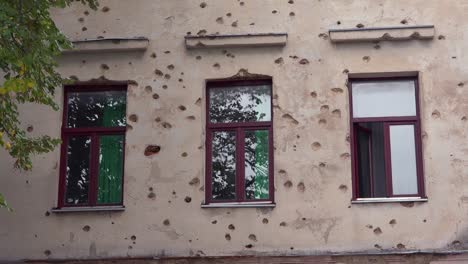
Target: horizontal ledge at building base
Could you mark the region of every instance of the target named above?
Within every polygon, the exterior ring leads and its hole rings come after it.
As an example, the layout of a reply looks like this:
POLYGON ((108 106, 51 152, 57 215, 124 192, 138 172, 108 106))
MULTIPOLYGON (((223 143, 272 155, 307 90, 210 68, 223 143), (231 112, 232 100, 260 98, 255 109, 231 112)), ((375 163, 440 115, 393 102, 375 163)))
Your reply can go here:
POLYGON ((202 203, 201 208, 252 208, 267 207, 272 208, 276 206, 276 204, 272 202, 268 201, 269 202, 238 202, 218 203, 203 204, 202 203))
POLYGON ((393 197, 391 198, 359 198, 355 200, 353 200, 350 202, 354 204, 371 203, 386 203, 405 202, 427 202, 428 200, 427 198, 417 197, 393 197))
POLYGON ((264 33, 262 34, 250 34, 228 35, 214 35, 192 36, 185 36, 185 44, 187 49, 196 49, 219 48, 253 47, 282 47, 286 45, 288 36, 287 33, 264 33))
MULTIPOLYGON (((321 252, 298 253, 294 254, 290 253, 281 253, 277 252, 272 254, 258 252, 254 255, 226 255, 222 256, 218 255, 208 256, 144 256, 134 257, 91 258, 76 260, 78 259, 28 259, 24 261, 27 263, 101 263, 103 264, 108 263, 150 263, 154 264, 161 263, 195 263, 214 264, 225 263, 248 264, 267 263, 271 264, 298 263, 316 264, 335 263, 344 263, 341 258, 345 258, 354 257, 354 260, 360 260, 364 263, 368 263, 370 257, 374 263, 376 258, 382 260, 386 263, 411 263, 418 255, 425 256, 425 263, 436 264, 446 264, 467 263, 468 259, 468 250, 393 250, 378 252, 374 251, 370 252, 342 252, 338 253, 328 252, 321 252)), ((356 264, 362 262, 352 262, 356 264)))
POLYGON ((329 29, 329 35, 331 42, 337 43, 356 42, 364 42, 387 41, 417 40, 430 40, 434 39, 435 33, 435 27, 432 25, 426 25, 422 26, 414 26, 392 27, 363 28, 343 29, 329 29))
POLYGON ((125 206, 97 206, 93 207, 69 207, 55 208, 51 209, 51 212, 56 213, 61 213, 80 212, 100 212, 119 211, 125 211, 125 206))

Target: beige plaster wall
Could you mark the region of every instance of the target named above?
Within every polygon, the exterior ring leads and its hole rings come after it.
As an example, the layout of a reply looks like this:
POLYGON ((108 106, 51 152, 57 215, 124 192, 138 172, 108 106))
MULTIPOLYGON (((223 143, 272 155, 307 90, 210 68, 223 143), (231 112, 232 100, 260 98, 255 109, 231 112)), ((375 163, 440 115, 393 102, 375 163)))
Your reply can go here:
MULTIPOLYGON (((124 212, 47 214, 57 201, 59 150, 34 158, 33 173, 22 173, 12 169, 12 161, 4 152, 0 153, 0 189, 15 211, 11 213, 0 211, 0 260, 63 258, 94 258, 151 256, 316 254, 331 252, 367 252, 417 250, 446 250, 464 247, 468 241, 466 175, 468 147, 466 137, 468 104, 466 98, 467 62, 468 2, 455 0, 293 0, 205 0, 101 0, 101 8, 107 7, 106 12, 89 10, 78 4, 66 9, 52 11, 57 24, 72 39, 145 36, 151 40, 147 52, 65 55, 59 60, 61 73, 66 77, 74 75, 81 81, 101 77, 113 80, 135 80, 138 84, 129 86, 127 115, 136 114, 139 121, 129 123, 126 142, 124 212), (351 173, 350 148, 347 138, 349 131, 348 96, 346 86, 347 72, 366 72, 419 71, 421 78, 421 105, 425 183, 429 201, 406 207, 399 203, 351 205, 351 173), (235 75, 241 68, 273 77, 275 98, 274 123, 276 209, 202 209, 204 178, 204 80, 235 75), (437 37, 432 41, 415 41, 350 44, 331 44, 325 35, 330 28, 352 28, 360 23, 366 26, 400 26, 403 19, 410 25, 435 24, 437 37), (239 48, 226 50, 231 56, 226 56, 221 49, 187 51, 182 38, 188 33, 202 32, 227 34, 285 32, 290 34, 285 48, 239 48), (143 153, 148 143, 162 146, 160 154, 145 158, 143 153), (156 68, 171 76, 169 80, 155 75, 156 68), (199 185, 188 185, 193 178, 201 179, 199 185), (154 188, 155 199, 148 198, 150 187, 154 188), (298 183, 305 183, 305 192, 297 190, 298 183), (255 234, 257 241, 248 240, 249 234, 255 234), (193 198, 189 204, 183 200, 186 196, 193 198), (309 64, 299 64, 300 59, 307 59, 309 64), (170 226, 162 225, 165 218, 170 221, 170 226), (87 225, 91 228, 87 233, 82 228, 87 225), (176 67, 172 71, 166 67, 171 64, 176 67), (290 189, 283 184, 292 181, 290 189), (227 229, 232 223, 236 230, 227 229), (155 92, 160 99, 152 99, 155 92), (394 218, 397 224, 388 224, 394 218), (224 239, 230 233, 231 241, 224 239)), ((21 110, 24 127, 33 125, 32 135, 47 134, 60 137, 61 113, 30 104, 21 110)), ((62 103, 62 89, 57 89, 57 101, 62 103)))

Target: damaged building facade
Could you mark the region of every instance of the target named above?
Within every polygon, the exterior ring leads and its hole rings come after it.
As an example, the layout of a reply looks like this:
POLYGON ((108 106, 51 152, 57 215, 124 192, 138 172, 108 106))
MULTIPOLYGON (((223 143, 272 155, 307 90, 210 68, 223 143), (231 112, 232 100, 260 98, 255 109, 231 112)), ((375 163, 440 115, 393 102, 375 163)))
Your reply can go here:
POLYGON ((181 261, 195 262, 235 260, 241 263, 256 263, 249 256, 261 257, 267 264, 287 261, 278 256, 290 256, 289 263, 447 263, 448 259, 467 260, 462 253, 468 246, 466 174, 468 149, 466 138, 468 111, 466 83, 468 70, 464 50, 468 49, 466 16, 468 4, 463 1, 415 0, 252 0, 167 0, 149 1, 101 0, 99 9, 94 11, 78 3, 69 8, 51 10, 57 25, 74 43, 74 49, 63 53, 59 60, 59 72, 74 81, 56 89, 56 100, 62 108, 58 111, 35 105, 25 105, 21 111, 22 123, 32 136, 46 134, 63 139, 63 144, 53 152, 34 157, 32 173, 14 171, 12 159, 2 150, 0 161, 0 187, 14 212, 0 211, 0 261, 105 259, 137 259, 142 262, 181 261))

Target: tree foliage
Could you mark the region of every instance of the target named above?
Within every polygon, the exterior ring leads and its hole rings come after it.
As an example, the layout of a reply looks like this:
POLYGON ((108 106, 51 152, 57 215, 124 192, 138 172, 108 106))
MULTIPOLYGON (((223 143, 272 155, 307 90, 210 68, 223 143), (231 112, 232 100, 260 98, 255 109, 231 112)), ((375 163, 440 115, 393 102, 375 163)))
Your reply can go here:
MULTIPOLYGON (((59 106, 54 102, 54 90, 62 84, 63 80, 56 70, 57 64, 56 59, 62 50, 71 48, 71 44, 56 26, 50 15, 50 8, 64 8, 78 1, 68 0, 0 0, 0 7, 0 138, 0 144, 15 160, 13 167, 24 170, 31 170, 32 166, 31 159, 32 155, 44 153, 52 151, 61 141, 46 135, 38 137, 29 137, 22 126, 19 117, 18 106, 25 103, 35 103, 48 106, 57 111, 59 106)), ((80 0, 81 3, 96 9, 98 4, 96 0, 80 0)), ((0 193, 0 207, 6 207, 5 199, 0 193)))

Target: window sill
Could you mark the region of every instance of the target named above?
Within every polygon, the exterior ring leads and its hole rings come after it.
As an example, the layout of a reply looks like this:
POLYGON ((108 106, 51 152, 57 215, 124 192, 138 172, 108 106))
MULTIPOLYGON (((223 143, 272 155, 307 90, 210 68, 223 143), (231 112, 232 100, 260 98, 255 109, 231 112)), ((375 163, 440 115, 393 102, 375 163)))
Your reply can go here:
POLYGON ((125 206, 98 206, 94 207, 73 207, 53 208, 52 207, 51 212, 56 213, 62 213, 81 212, 103 212, 112 211, 110 212, 117 211, 125 211, 125 206))
POLYGON ((235 202, 217 203, 203 204, 202 203, 201 208, 258 208, 260 207, 265 208, 263 207, 273 208, 277 205, 276 204, 270 201, 266 201, 268 202, 235 202))
POLYGON ((407 202, 427 202, 428 200, 427 198, 417 197, 397 197, 393 198, 360 198, 351 201, 352 204, 356 204, 373 203, 388 203, 407 202))

